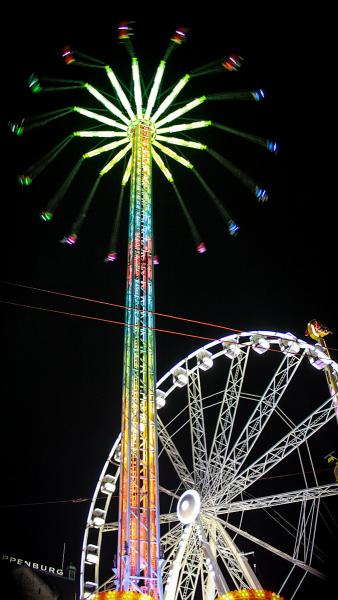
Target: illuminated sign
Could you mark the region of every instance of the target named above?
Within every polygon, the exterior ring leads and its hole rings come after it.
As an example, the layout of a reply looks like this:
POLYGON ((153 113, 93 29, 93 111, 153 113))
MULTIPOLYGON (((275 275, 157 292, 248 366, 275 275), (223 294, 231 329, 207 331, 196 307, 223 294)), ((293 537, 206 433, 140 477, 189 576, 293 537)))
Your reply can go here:
POLYGON ((6 555, 2 554, 2 560, 14 565, 15 564, 19 566, 26 566, 35 570, 46 573, 51 575, 64 576, 63 569, 53 567, 34 562, 25 560, 24 559, 6 555))

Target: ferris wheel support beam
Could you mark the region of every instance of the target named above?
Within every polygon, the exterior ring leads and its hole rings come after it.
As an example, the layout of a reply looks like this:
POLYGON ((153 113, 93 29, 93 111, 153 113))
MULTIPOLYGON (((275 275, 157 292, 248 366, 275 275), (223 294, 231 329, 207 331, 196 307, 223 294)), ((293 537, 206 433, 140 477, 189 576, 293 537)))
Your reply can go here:
POLYGON ((238 476, 231 486, 227 488, 223 496, 228 502, 246 489, 276 465, 297 448, 335 416, 332 396, 319 407, 304 420, 300 424, 296 426, 286 435, 246 469, 243 474, 238 476))
POLYGON ((311 563, 312 555, 313 553, 314 541, 319 509, 319 499, 315 499, 310 502, 303 502, 299 518, 299 525, 295 542, 294 551, 293 555, 297 558, 302 551, 304 561, 311 563))
POLYGON ((162 535, 161 542, 162 547, 167 557, 166 564, 164 568, 168 569, 171 562, 175 559, 177 552, 177 546, 180 540, 179 539, 182 535, 182 526, 181 521, 169 529, 162 535))
MULTIPOLYGON (((208 467, 210 474, 210 484, 214 478, 218 479, 221 475, 220 470, 222 471, 224 467, 220 460, 220 456, 225 457, 227 454, 229 441, 233 425, 242 388, 246 366, 249 354, 249 348, 246 348, 236 356, 232 360, 221 405, 209 456, 208 467)), ((207 493, 206 484, 210 485, 208 480, 202 489, 207 493)), ((214 490, 214 484, 211 489, 214 490)))
POLYGON ((226 593, 229 589, 222 573, 218 565, 216 557, 216 538, 215 523, 214 521, 209 529, 209 541, 207 538, 204 528, 202 519, 198 518, 196 522, 197 526, 197 530, 203 552, 210 571, 208 579, 208 587, 211 588, 210 582, 211 574, 214 580, 214 588, 216 587, 217 592, 220 596, 226 593), (212 534, 214 531, 214 537, 212 534))
MULTIPOLYGON (((262 396, 260 401, 251 415, 245 427, 236 441, 227 457, 225 479, 223 476, 225 471, 224 467, 220 469, 217 483, 218 487, 218 492, 215 484, 214 489, 214 497, 218 497, 223 495, 222 491, 226 485, 230 485, 236 476, 261 433, 278 404, 300 364, 304 356, 304 352, 301 355, 285 356, 262 396)), ((218 463, 222 465, 225 463, 223 456, 218 456, 218 463)))
POLYGON ((195 487, 199 491, 203 481, 209 480, 209 474, 206 470, 207 466, 207 452, 205 430, 201 388, 200 375, 199 369, 189 372, 187 362, 186 369, 189 374, 187 386, 190 421, 190 426, 193 460, 195 487))
POLYGON ((222 559, 231 578, 237 588, 243 587, 260 588, 262 587, 253 570, 250 566, 246 557, 241 553, 233 540, 226 530, 225 526, 220 520, 216 520, 216 544, 219 555, 222 559))
MULTIPOLYGON (((338 495, 338 483, 332 483, 321 486, 317 486, 310 488, 278 494, 257 498, 252 498, 240 501, 215 505, 215 510, 217 507, 217 514, 227 514, 249 510, 269 508, 275 506, 299 502, 304 502, 326 497, 338 495)), ((212 508, 208 507, 207 510, 212 512, 212 508)))
MULTIPOLYGON (((208 600, 214 600, 216 591, 215 580, 211 573, 209 572, 206 584, 205 599, 208 600)), ((215 521, 210 521, 210 535, 209 544, 212 555, 216 557, 216 525, 215 521)))
MULTIPOLYGON (((190 523, 184 530, 184 534, 181 538, 178 551, 174 559, 171 563, 171 574, 168 578, 167 583, 165 590, 164 600, 169 600, 174 599, 177 587, 178 579, 180 574, 181 566, 188 542, 192 527, 190 523)), ((175 541, 176 543, 177 539, 176 537, 175 541)))
MULTIPOLYGON (((321 572, 300 560, 280 550, 258 538, 239 528, 227 522, 226 527, 229 529, 251 541, 275 554, 284 559, 290 562, 304 570, 324 580, 326 579, 326 576, 321 572)), ((222 521, 220 521, 220 522, 222 526, 222 521)))
POLYGON ((187 468, 181 456, 168 432, 162 421, 158 415, 158 436, 163 448, 166 452, 172 463, 181 481, 187 489, 195 488, 195 483, 193 478, 187 468))
POLYGON ((184 598, 184 600, 194 600, 197 586, 200 574, 203 572, 204 556, 197 537, 196 531, 192 530, 187 546, 187 550, 182 560, 179 580, 176 591, 175 600, 178 598, 184 598))
POLYGON ((304 352, 301 355, 285 356, 262 396, 260 401, 251 415, 245 427, 238 438, 228 456, 225 481, 221 482, 224 487, 224 483, 231 483, 242 466, 245 460, 278 404, 304 357, 304 352))

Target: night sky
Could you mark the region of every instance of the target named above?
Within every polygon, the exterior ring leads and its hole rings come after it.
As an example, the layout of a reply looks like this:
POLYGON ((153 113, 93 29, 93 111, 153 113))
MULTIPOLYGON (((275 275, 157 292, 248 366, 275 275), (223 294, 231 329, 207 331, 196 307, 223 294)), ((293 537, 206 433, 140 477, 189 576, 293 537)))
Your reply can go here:
MULTIPOLYGON (((329 107, 322 89, 328 86, 325 42, 330 40, 329 16, 290 17, 290 10, 276 6, 273 12, 261 11, 243 14, 233 8, 220 19, 216 8, 210 14, 172 14, 158 19, 105 12, 77 15, 51 7, 43 17, 25 8, 18 20, 10 9, 7 19, 14 35, 6 51, 6 101, 3 126, 6 151, 2 172, 1 297, 3 301, 123 322, 123 309, 46 293, 3 283, 8 282, 116 304, 124 304, 128 207, 124 205, 116 264, 104 264, 115 215, 122 169, 119 165, 103 179, 75 247, 60 244, 59 240, 67 234, 104 158, 97 158, 82 171, 71 194, 63 200, 52 222, 45 224, 37 216, 91 141, 75 140, 30 187, 20 188, 16 177, 70 132, 88 126, 84 118, 72 115, 20 138, 10 134, 6 122, 76 104, 96 109, 96 102, 77 90, 33 97, 25 84, 31 72, 42 76, 86 79, 95 85, 98 74, 94 69, 80 70, 62 65, 61 50, 67 44, 109 63, 124 82, 129 83, 130 69, 127 53, 116 41, 116 24, 124 18, 135 20, 133 40, 147 87, 177 23, 191 27, 188 42, 175 51, 168 65, 163 86, 165 90, 188 71, 233 51, 244 58, 243 68, 238 73, 207 76, 193 81, 183 97, 188 100, 205 93, 262 88, 268 92, 265 102, 213 102, 200 106, 191 117, 211 119, 279 142, 278 155, 213 128, 198 131, 192 137, 205 142, 239 166, 269 191, 269 201, 261 205, 241 183, 205 153, 186 149, 184 153, 213 188, 240 227, 239 236, 231 238, 222 219, 192 174, 176 163, 170 165, 177 184, 209 251, 199 256, 175 195, 157 168, 153 175, 155 246, 161 262, 155 271, 156 311, 217 324, 244 331, 256 329, 290 332, 303 339, 307 322, 316 317, 334 332, 327 340, 334 359, 338 358, 336 299, 336 222, 333 216, 335 185, 328 165, 327 133, 332 125, 329 107)), ((2 303, 4 367, 1 379, 3 416, 2 421, 2 552, 59 567, 65 543, 65 561, 79 565, 81 544, 89 503, 81 500, 90 498, 105 459, 120 428, 123 326, 2 303)), ((157 337, 157 370, 159 378, 179 360, 204 343, 196 338, 159 333, 157 337)), ((318 435, 316 462, 325 483, 334 480, 323 455, 338 449, 335 426, 318 435)), ((198 336, 217 337, 220 333, 212 328, 157 317, 155 326, 198 336)), ((300 402, 306 402, 312 388, 304 377, 300 402)), ((309 577, 308 589, 320 589, 320 583, 309 577)), ((332 512, 338 504, 331 499, 328 503, 332 512)), ((327 550, 333 540, 328 534, 327 550)))

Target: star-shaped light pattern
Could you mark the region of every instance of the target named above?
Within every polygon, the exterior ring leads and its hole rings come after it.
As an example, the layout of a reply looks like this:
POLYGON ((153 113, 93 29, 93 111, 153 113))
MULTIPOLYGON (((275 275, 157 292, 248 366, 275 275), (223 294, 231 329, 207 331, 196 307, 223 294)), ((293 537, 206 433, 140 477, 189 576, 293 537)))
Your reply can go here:
POLYGON ((105 94, 86 82, 64 80, 40 79, 33 73, 27 82, 33 93, 82 88, 97 100, 99 107, 97 111, 76 106, 47 113, 39 118, 27 119, 19 123, 10 123, 10 128, 18 135, 68 114, 73 111, 89 119, 94 126, 86 130, 75 131, 35 164, 30 167, 25 174, 18 176, 21 185, 30 185, 33 179, 51 162, 72 139, 77 137, 99 140, 95 148, 85 152, 40 215, 42 220, 50 221, 60 201, 67 192, 74 178, 84 161, 100 154, 109 154, 110 158, 99 171, 99 176, 71 228, 70 234, 63 238, 62 242, 71 245, 75 244, 101 178, 108 173, 121 161, 126 161, 122 178, 120 198, 106 262, 113 262, 117 257, 117 240, 121 215, 124 189, 130 178, 133 166, 132 136, 138 123, 142 123, 149 127, 151 139, 151 157, 173 188, 188 224, 198 253, 204 253, 207 248, 178 189, 168 164, 167 157, 192 172, 197 178, 225 221, 230 235, 235 236, 240 229, 223 203, 195 167, 194 162, 182 156, 182 148, 207 152, 243 183, 262 203, 268 199, 267 191, 228 159, 203 143, 180 137, 202 128, 214 127, 267 148, 271 153, 277 153, 277 143, 209 120, 190 120, 184 121, 183 117, 207 101, 220 100, 262 100, 265 96, 264 90, 230 92, 217 94, 202 95, 185 103, 179 108, 172 110, 172 106, 192 78, 218 71, 231 73, 240 69, 243 58, 232 53, 221 61, 217 61, 196 69, 180 78, 167 95, 159 102, 160 90, 167 62, 173 50, 185 40, 186 29, 181 27, 176 30, 172 37, 168 48, 156 71, 150 92, 146 99, 142 93, 139 64, 130 39, 131 28, 129 23, 121 23, 119 27, 119 39, 126 47, 131 57, 133 89, 132 98, 128 97, 112 68, 67 46, 63 51, 64 62, 68 65, 94 66, 105 71, 111 87, 105 94))

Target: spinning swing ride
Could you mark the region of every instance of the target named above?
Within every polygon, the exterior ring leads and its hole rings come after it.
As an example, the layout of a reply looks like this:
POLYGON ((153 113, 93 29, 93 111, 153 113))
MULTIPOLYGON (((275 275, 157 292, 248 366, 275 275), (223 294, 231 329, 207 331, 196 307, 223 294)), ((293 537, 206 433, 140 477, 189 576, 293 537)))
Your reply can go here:
MULTIPOLYGON (((307 356, 317 369, 323 369, 335 380, 338 366, 319 349, 297 339, 293 335, 256 331, 228 337, 204 347, 182 361, 156 384, 153 266, 156 262, 153 240, 152 167, 155 163, 174 190, 195 241, 197 252, 203 254, 206 248, 168 167, 167 156, 195 175, 225 221, 230 235, 235 237, 239 227, 221 201, 189 159, 179 150, 184 148, 207 152, 247 187, 261 203, 268 199, 268 193, 232 162, 204 144, 187 138, 195 130, 214 127, 262 146, 272 153, 278 152, 276 143, 209 120, 182 120, 183 116, 207 101, 220 100, 250 100, 258 102, 265 98, 264 90, 201 95, 172 111, 170 107, 192 78, 219 71, 231 73, 240 69, 242 58, 234 54, 184 75, 160 101, 160 90, 167 63, 172 53, 185 39, 187 31, 182 27, 176 30, 154 76, 148 97, 142 91, 139 63, 132 45, 130 23, 120 23, 118 37, 130 55, 133 91, 129 98, 112 68, 68 47, 62 52, 66 65, 93 66, 106 72, 113 93, 103 93, 88 83, 68 80, 42 80, 32 74, 28 82, 33 93, 66 89, 84 89, 99 103, 100 109, 94 110, 75 106, 10 124, 12 131, 18 135, 74 112, 100 125, 74 132, 18 178, 25 187, 76 137, 100 140, 95 148, 85 152, 40 215, 43 221, 50 221, 59 203, 67 193, 81 166, 89 159, 100 154, 113 153, 103 166, 70 231, 61 241, 70 246, 75 244, 102 177, 125 159, 116 219, 106 260, 109 264, 117 259, 117 238, 125 189, 130 183, 130 191, 121 434, 115 441, 100 476, 89 511, 82 552, 80 583, 80 599, 170 600, 260 598, 279 600, 280 594, 264 590, 248 560, 235 541, 236 536, 243 534, 242 519, 234 526, 229 515, 294 502, 301 507, 298 524, 293 534, 295 549, 293 553, 281 552, 266 542, 265 549, 291 562, 291 574, 297 566, 304 573, 319 574, 311 565, 318 499, 336 494, 336 486, 306 485, 304 489, 264 497, 247 495, 246 490, 331 419, 334 414, 332 396, 297 425, 281 408, 278 413, 287 430, 278 442, 249 465, 245 461, 289 385, 303 358, 307 356), (239 430, 237 407, 242 396, 249 354, 263 354, 275 345, 281 350, 282 360, 262 394, 251 396, 254 406, 239 430), (209 440, 204 423, 206 407, 201 385, 201 373, 208 370, 221 355, 230 359, 228 376, 219 402, 213 437, 209 440), (157 414, 171 394, 185 387, 188 391, 184 420, 174 434, 170 432, 171 422, 165 423, 157 414), (101 582, 100 575, 104 533, 117 531, 117 559, 113 566, 113 576, 101 582), (159 460, 166 454, 178 478, 176 492, 165 490, 159 483, 159 460), (176 433, 187 428, 191 442, 192 463, 188 465, 174 440, 176 433), (118 522, 109 524, 108 512, 119 479, 118 522), (160 492, 171 499, 170 512, 160 515, 160 492), (160 522, 167 532, 160 536, 160 522), (177 511, 172 510, 173 502, 177 503, 177 511)), ((247 534, 247 539, 263 544, 257 537, 247 534)), ((296 581, 296 591, 301 583, 302 577, 296 581)))

